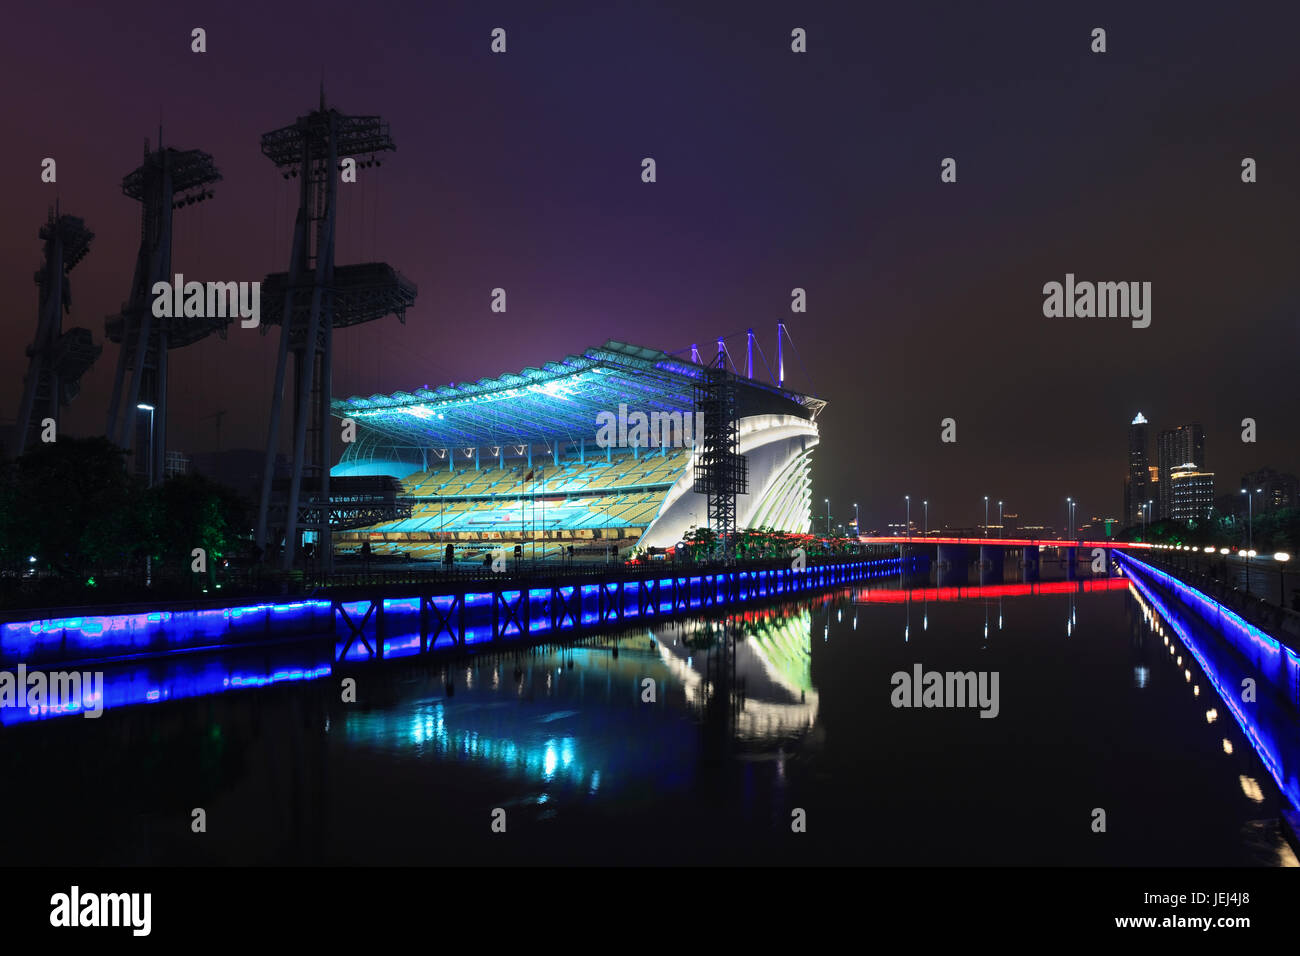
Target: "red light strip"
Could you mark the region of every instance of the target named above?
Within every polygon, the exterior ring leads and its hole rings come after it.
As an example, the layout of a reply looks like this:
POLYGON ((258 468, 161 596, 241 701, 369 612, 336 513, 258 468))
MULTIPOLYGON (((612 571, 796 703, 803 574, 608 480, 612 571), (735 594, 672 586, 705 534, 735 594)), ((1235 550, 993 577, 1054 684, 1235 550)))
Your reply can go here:
POLYGON ((1018 546, 1102 548, 1124 548, 1139 549, 1154 547, 1148 542, 1086 541, 1075 542, 1055 539, 962 538, 958 537, 916 536, 880 536, 878 537, 863 537, 856 540, 866 544, 897 544, 904 543, 1018 546))
POLYGON ((1043 582, 1032 584, 993 585, 985 586, 905 589, 877 589, 863 588, 855 591, 854 602, 863 604, 874 603, 895 604, 921 600, 941 602, 962 600, 984 597, 1010 597, 1037 594, 1052 594, 1119 590, 1125 589, 1130 585, 1125 578, 1104 578, 1092 580, 1043 582))

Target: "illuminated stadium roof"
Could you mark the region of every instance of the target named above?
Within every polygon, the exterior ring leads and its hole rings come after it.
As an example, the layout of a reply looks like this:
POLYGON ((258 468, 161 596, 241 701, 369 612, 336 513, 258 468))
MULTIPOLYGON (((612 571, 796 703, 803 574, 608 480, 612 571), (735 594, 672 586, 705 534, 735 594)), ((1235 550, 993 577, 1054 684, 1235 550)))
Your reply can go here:
MULTIPOLYGON (((430 448, 532 443, 553 438, 575 440, 595 434, 598 413, 617 410, 621 403, 642 412, 693 412, 695 384, 704 367, 657 350, 612 342, 543 366, 480 381, 332 401, 335 416, 355 419, 362 428, 378 433, 394 445, 430 448)), ((818 399, 737 375, 740 414, 775 413, 814 419, 825 403, 818 399)))

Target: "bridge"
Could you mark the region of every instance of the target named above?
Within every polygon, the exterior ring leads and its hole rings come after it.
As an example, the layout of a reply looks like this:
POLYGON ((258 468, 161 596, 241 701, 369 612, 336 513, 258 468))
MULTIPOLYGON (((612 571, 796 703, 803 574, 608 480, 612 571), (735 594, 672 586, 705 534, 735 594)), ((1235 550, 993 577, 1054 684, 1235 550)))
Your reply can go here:
POLYGON ((857 540, 865 544, 879 545, 920 544, 1010 547, 1066 548, 1141 549, 1152 548, 1153 544, 1146 542, 1129 542, 1109 540, 1090 541, 1086 540, 972 537, 927 535, 915 536, 861 536, 857 540))
POLYGON ((923 535, 925 536, 863 536, 857 540, 868 547, 898 547, 900 552, 935 547, 938 587, 965 586, 969 569, 978 561, 981 585, 1000 582, 1009 553, 1017 557, 1025 582, 1037 582, 1042 549, 1055 549, 1060 551, 1067 579, 1074 579, 1080 550, 1093 573, 1109 574, 1112 551, 1139 551, 1153 548, 1152 543, 1105 540, 1092 541, 1084 540, 923 535))
POLYGON ((334 663, 375 660, 515 641, 533 641, 554 634, 576 635, 716 612, 910 572, 901 559, 852 556, 811 562, 799 567, 785 560, 667 565, 550 566, 548 573, 482 570, 478 575, 403 575, 389 583, 358 575, 359 581, 281 599, 231 598, 95 608, 38 609, 39 619, 20 619, 32 610, 0 614, 0 669, 21 662, 89 663, 207 649, 229 649, 280 640, 334 637, 334 663))

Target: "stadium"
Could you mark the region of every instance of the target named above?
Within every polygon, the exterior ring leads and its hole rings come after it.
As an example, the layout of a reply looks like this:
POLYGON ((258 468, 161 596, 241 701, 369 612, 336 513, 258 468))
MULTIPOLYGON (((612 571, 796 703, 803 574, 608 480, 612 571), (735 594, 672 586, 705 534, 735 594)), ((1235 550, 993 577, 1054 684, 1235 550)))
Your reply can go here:
MULTIPOLYGON (((339 553, 355 552, 367 541, 373 554, 439 561, 450 543, 461 560, 520 545, 523 557, 621 556, 633 549, 672 549, 692 527, 707 526, 706 496, 692 491, 694 450, 689 424, 695 413, 695 390, 705 366, 661 351, 610 341, 598 348, 494 379, 332 401, 332 414, 355 424, 355 437, 330 475, 339 477, 390 476, 400 480, 410 515, 335 534, 339 553), (601 429, 600 422, 618 416, 685 423, 686 429, 601 429)), ((737 498, 736 526, 805 533, 810 529, 810 468, 823 401, 728 369, 737 397, 739 451, 748 461, 748 492, 737 498)))

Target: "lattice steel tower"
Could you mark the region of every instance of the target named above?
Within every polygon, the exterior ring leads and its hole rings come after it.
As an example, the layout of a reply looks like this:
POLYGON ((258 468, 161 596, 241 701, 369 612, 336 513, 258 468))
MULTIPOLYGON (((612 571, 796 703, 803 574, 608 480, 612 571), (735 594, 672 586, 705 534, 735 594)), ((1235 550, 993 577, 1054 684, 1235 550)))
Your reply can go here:
POLYGON ((381 165, 374 155, 395 149, 387 123, 378 116, 348 116, 326 106, 322 88, 319 108, 286 127, 262 135, 261 150, 287 178, 300 179, 299 204, 288 273, 269 274, 263 284, 263 330, 275 323, 281 328, 256 534, 257 546, 266 548, 269 529, 284 528, 283 568, 292 568, 301 530, 315 530, 325 569, 332 563, 330 508, 332 348, 332 330, 372 321, 395 313, 401 322, 416 296, 416 287, 384 262, 335 267, 336 210, 341 158, 354 157, 358 168, 381 165), (279 484, 274 479, 288 353, 294 356, 292 473, 279 484))
POLYGON ((702 370, 702 380, 695 386, 695 408, 702 416, 702 433, 697 439, 693 491, 707 495, 708 523, 722 541, 724 558, 734 553, 734 539, 738 495, 748 493, 747 459, 739 453, 737 392, 735 381, 726 369, 726 353, 720 349, 715 362, 702 370))
POLYGON ((61 215, 55 207, 38 233, 44 244, 44 263, 33 275, 39 289, 36 337, 26 351, 30 361, 10 449, 12 457, 20 455, 26 447, 39 441, 43 419, 53 419, 57 430, 61 407, 78 395, 81 378, 102 351, 102 347, 93 343, 91 332, 83 327, 62 331, 62 318, 71 305, 69 274, 87 253, 95 235, 86 228, 82 219, 68 215, 61 215))
POLYGON ((153 316, 153 288, 156 282, 172 282, 173 211, 214 197, 208 187, 222 179, 209 153, 161 147, 161 135, 159 149, 151 152, 146 139, 143 164, 122 179, 122 192, 142 205, 141 238, 130 294, 120 313, 105 320, 106 337, 120 346, 106 429, 109 438, 128 451, 145 446, 146 454, 135 454, 136 472, 149 475, 151 482, 164 476, 167 422, 168 350, 192 344, 215 332, 224 337, 230 318, 169 317, 160 318, 153 316), (142 405, 151 413, 147 423, 136 414, 142 405), (131 373, 129 385, 125 384, 128 369, 131 373))

